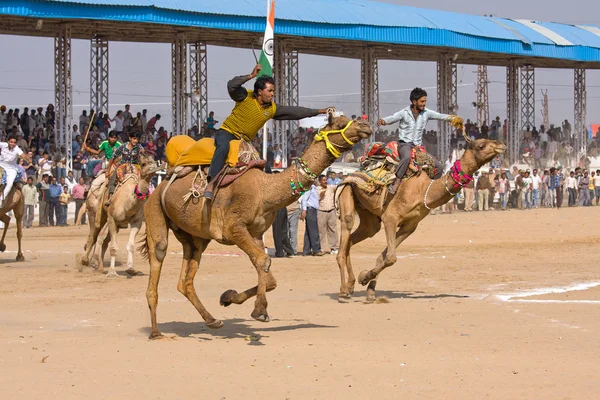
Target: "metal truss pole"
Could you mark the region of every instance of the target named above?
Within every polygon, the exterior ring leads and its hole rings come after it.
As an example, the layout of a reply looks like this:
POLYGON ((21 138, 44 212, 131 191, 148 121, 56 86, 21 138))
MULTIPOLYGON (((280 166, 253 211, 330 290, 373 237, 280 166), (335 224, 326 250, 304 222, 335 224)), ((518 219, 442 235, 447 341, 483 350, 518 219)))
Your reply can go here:
MULTIPOLYGON (((374 125, 379 117, 379 98, 378 75, 378 61, 372 48, 366 48, 361 58, 361 112, 366 115, 370 124, 374 125)), ((375 137, 371 135, 370 142, 374 141, 375 137)))
POLYGON ((109 85, 109 46, 108 41, 100 37, 96 37, 91 40, 90 69, 90 108, 98 114, 101 112, 107 114, 109 111, 109 93, 108 89, 109 85))
POLYGON ((507 119, 508 129, 506 141, 508 146, 510 159, 511 164, 516 164, 519 159, 519 153, 521 138, 519 124, 519 68, 517 62, 511 59, 507 68, 507 119))
POLYGON ((71 27, 68 25, 61 25, 54 40, 55 82, 55 109, 56 113, 55 126, 55 140, 59 148, 64 148, 67 162, 66 168, 68 172, 72 170, 72 136, 71 127, 73 110, 72 105, 71 44, 71 27))
MULTIPOLYGON (((437 64, 437 82, 438 104, 438 111, 442 113, 453 114, 457 112, 457 66, 455 62, 451 60, 447 53, 439 56, 437 64)), ((446 121, 438 121, 438 128, 439 134, 438 139, 437 154, 442 163, 447 159, 451 151, 450 146, 451 127, 446 121)))
MULTIPOLYGON (((285 53, 286 73, 287 77, 286 94, 287 105, 292 106, 299 106, 299 75, 298 52, 294 50, 290 50, 285 53)), ((283 166, 285 169, 288 165, 288 151, 289 139, 298 132, 299 126, 299 122, 295 120, 286 121, 287 127, 281 145, 281 149, 283 153, 283 166)))
POLYGON ((548 129, 549 125, 549 108, 548 93, 547 95, 548 90, 543 90, 541 91, 542 95, 542 112, 543 124, 546 130, 548 129))
POLYGON ((530 131, 535 127, 535 71, 533 66, 525 65, 521 67, 520 79, 521 83, 520 87, 521 93, 521 128, 530 131))
POLYGON ((577 162, 579 162, 582 157, 587 157, 587 142, 586 115, 587 111, 586 102, 587 98, 586 87, 586 70, 582 68, 578 68, 574 70, 574 127, 575 149, 577 153, 577 162))
POLYGON ((190 90, 193 92, 198 91, 200 98, 198 103, 192 102, 191 105, 191 126, 197 126, 199 130, 208 116, 208 89, 207 66, 207 47, 205 43, 200 42, 190 43, 190 90))
POLYGON ((477 108, 477 122, 480 127, 482 126, 483 122, 490 123, 488 89, 489 80, 488 79, 487 66, 483 65, 478 65, 477 78, 478 76, 477 85, 476 102, 477 108))
POLYGON ((187 48, 186 37, 182 34, 178 34, 172 43, 172 95, 173 135, 187 134, 187 98, 186 94, 187 82, 187 48))

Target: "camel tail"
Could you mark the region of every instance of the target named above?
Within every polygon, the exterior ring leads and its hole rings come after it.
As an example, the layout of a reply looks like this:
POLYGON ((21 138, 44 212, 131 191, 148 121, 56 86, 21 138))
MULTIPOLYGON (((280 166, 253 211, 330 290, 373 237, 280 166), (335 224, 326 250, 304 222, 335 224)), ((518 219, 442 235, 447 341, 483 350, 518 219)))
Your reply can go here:
POLYGON ((148 260, 149 256, 149 246, 147 238, 147 232, 146 223, 144 222, 140 230, 137 235, 136 240, 136 244, 138 252, 139 252, 144 260, 148 260))

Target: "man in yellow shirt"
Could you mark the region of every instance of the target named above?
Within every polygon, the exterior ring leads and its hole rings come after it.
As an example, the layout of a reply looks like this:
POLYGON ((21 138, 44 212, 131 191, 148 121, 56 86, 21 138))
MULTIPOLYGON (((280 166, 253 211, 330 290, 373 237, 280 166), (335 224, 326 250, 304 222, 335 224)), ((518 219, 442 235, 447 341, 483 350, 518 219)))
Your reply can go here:
POLYGON ((251 74, 236 77, 229 81, 227 85, 230 98, 236 102, 230 116, 226 118, 221 127, 215 134, 215 150, 209 170, 208 179, 211 183, 205 191, 204 197, 212 200, 213 185, 212 180, 223 168, 229 152, 230 142, 237 139, 252 141, 263 126, 269 119, 282 120, 297 120, 326 113, 328 109, 313 109, 296 106, 277 106, 273 101, 275 90, 275 80, 269 76, 261 76, 254 82, 254 91, 249 91, 241 85, 258 76, 262 68, 260 64, 257 64, 251 74))

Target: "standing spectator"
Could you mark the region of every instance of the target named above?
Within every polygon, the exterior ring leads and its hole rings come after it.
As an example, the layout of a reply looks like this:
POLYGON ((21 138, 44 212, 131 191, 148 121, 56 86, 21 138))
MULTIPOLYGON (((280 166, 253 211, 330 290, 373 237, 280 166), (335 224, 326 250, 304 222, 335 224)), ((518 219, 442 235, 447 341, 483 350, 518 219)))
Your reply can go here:
POLYGON ((118 110, 115 116, 111 121, 116 123, 115 124, 115 130, 117 133, 118 138, 123 136, 124 122, 123 112, 122 110, 118 110))
POLYGON ((7 106, 4 105, 0 106, 0 135, 3 133, 7 132, 8 118, 8 116, 6 112, 6 107, 7 106))
POLYGON ((131 112, 130 111, 130 105, 128 104, 125 105, 125 110, 122 114, 124 125, 124 127, 129 129, 132 127, 132 123, 133 117, 131 112))
POLYGON ((498 176, 493 168, 490 168, 489 171, 488 178, 490 182, 489 196, 488 203, 488 208, 493 210, 493 205, 495 197, 496 191, 496 183, 498 180, 498 176))
POLYGON ((489 209, 488 205, 489 199, 490 190, 489 190, 491 186, 488 174, 486 171, 483 171, 482 176, 478 179, 477 183, 478 201, 478 211, 484 211, 482 210, 488 211, 489 209))
POLYGON ((48 217, 50 226, 55 226, 55 217, 56 219, 56 225, 60 224, 61 217, 60 198, 63 191, 62 187, 57 183, 57 178, 52 176, 51 181, 49 188, 49 213, 48 217))
POLYGON ((207 136, 213 136, 216 131, 215 125, 220 121, 215 120, 214 117, 214 112, 210 111, 208 116, 206 120, 206 131, 207 136))
POLYGON ((82 175, 82 173, 84 158, 83 152, 81 150, 77 152, 73 158, 73 162, 72 166, 73 170, 73 174, 75 181, 79 181, 79 179, 82 175))
POLYGON ((290 241, 291 246, 294 251, 293 255, 297 255, 298 243, 298 222, 300 215, 300 201, 295 201, 287 206, 288 230, 290 241))
POLYGON ((579 192, 579 206, 588 206, 590 202, 589 188, 590 180, 587 169, 583 174, 583 175, 579 180, 578 184, 579 192))
POLYGON ((142 125, 142 132, 146 132, 147 130, 147 120, 148 122, 147 115, 147 109, 143 109, 141 117, 142 125))
POLYGON ((590 175, 590 182, 588 187, 589 189, 589 195, 590 199, 588 203, 589 206, 592 206, 595 194, 595 189, 594 185, 595 173, 593 170, 590 175))
POLYGON ((49 174, 43 174, 40 182, 36 186, 39 196, 38 198, 39 202, 39 226, 42 227, 48 226, 49 218, 50 187, 49 182, 49 174))
POLYGON ((474 198, 474 190, 475 184, 474 180, 472 180, 464 186, 464 197, 465 195, 464 211, 468 212, 472 211, 473 202, 474 198))
POLYGON ((334 185, 328 185, 326 176, 322 174, 319 178, 319 186, 318 190, 319 194, 319 210, 317 219, 319 232, 321 250, 325 250, 327 242, 329 242, 330 254, 337 254, 339 246, 338 242, 337 225, 337 215, 334 204, 335 189, 338 187, 334 185))
POLYGON ((577 178, 576 180, 574 171, 571 171, 569 176, 566 179, 566 185, 568 193, 568 206, 571 207, 576 206, 576 193, 578 185, 577 184, 577 178))
POLYGON ((506 173, 503 172, 500 177, 496 183, 496 189, 499 194, 499 201, 502 210, 506 210, 508 194, 510 193, 510 183, 507 177, 506 173))
POLYGON ((325 253, 321 251, 318 224, 318 216, 319 200, 318 189, 313 183, 310 189, 300 197, 302 213, 301 211, 300 219, 306 222, 306 226, 304 238, 303 255, 307 256, 311 255, 316 256, 323 256, 325 253))
POLYGON ((564 179, 562 171, 562 166, 559 166, 556 171, 556 182, 557 186, 556 191, 556 204, 558 210, 562 206, 563 198, 563 189, 564 179))
POLYGON ((59 197, 60 205, 60 216, 58 226, 68 226, 67 221, 68 204, 69 204, 71 200, 71 196, 69 193, 69 189, 67 185, 63 185, 63 191, 59 197))
POLYGON ((596 174, 594 178, 595 197, 596 201, 596 205, 598 206, 600 202, 600 169, 598 169, 597 171, 596 169, 596 174))
POLYGON ((530 171, 528 169, 521 181, 522 195, 522 205, 523 209, 531 209, 532 203, 531 199, 532 187, 532 179, 530 175, 530 171))
POLYGON ((79 131, 82 132, 86 132, 90 122, 90 119, 91 113, 89 117, 86 110, 83 110, 82 113, 79 118, 79 131))
MULTIPOLYGON (((79 213, 81 209, 85 202, 85 193, 86 187, 84 178, 80 177, 77 184, 72 188, 71 192, 72 198, 75 202, 76 206, 75 213, 75 220, 74 224, 76 224, 79 213)), ((81 218, 80 224, 85 225, 86 223, 86 214, 85 212, 81 218)))
POLYGON ((538 174, 538 170, 534 168, 533 172, 533 176, 531 177, 532 185, 532 199, 533 207, 538 208, 539 208, 540 192, 540 187, 542 186, 542 182, 541 178, 538 174))
POLYGON ((35 183, 36 177, 36 173, 38 168, 34 161, 33 151, 29 150, 27 154, 30 159, 31 160, 25 160, 25 161, 23 165, 27 177, 31 177, 35 183))
POLYGON ((27 181, 27 185, 23 186, 22 191, 24 199, 25 205, 25 214, 23 224, 25 228, 31 228, 34 218, 34 210, 37 206, 38 200, 37 192, 37 188, 33 184, 33 178, 28 176, 27 181))
POLYGON ((131 130, 141 134, 146 132, 143 128, 144 122, 142 119, 142 115, 139 111, 134 119, 133 117, 133 119, 131 123, 131 130))
POLYGON ((47 107, 45 115, 45 125, 50 127, 54 130, 55 122, 55 113, 53 104, 49 104, 47 107))

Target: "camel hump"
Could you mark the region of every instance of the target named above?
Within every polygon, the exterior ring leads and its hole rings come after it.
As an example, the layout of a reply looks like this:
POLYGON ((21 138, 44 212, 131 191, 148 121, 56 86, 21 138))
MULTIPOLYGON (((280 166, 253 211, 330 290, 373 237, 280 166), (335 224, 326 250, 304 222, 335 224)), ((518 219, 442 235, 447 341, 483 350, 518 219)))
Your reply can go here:
MULTIPOLYGON (((215 149, 214 139, 210 138, 203 138, 197 141, 186 135, 178 135, 170 139, 166 146, 165 153, 169 167, 180 166, 191 166, 210 165, 215 149)), ((243 152, 248 144, 240 140, 234 140, 230 142, 230 150, 226 161, 229 166, 234 167, 238 162, 238 155, 241 149, 243 152)))

